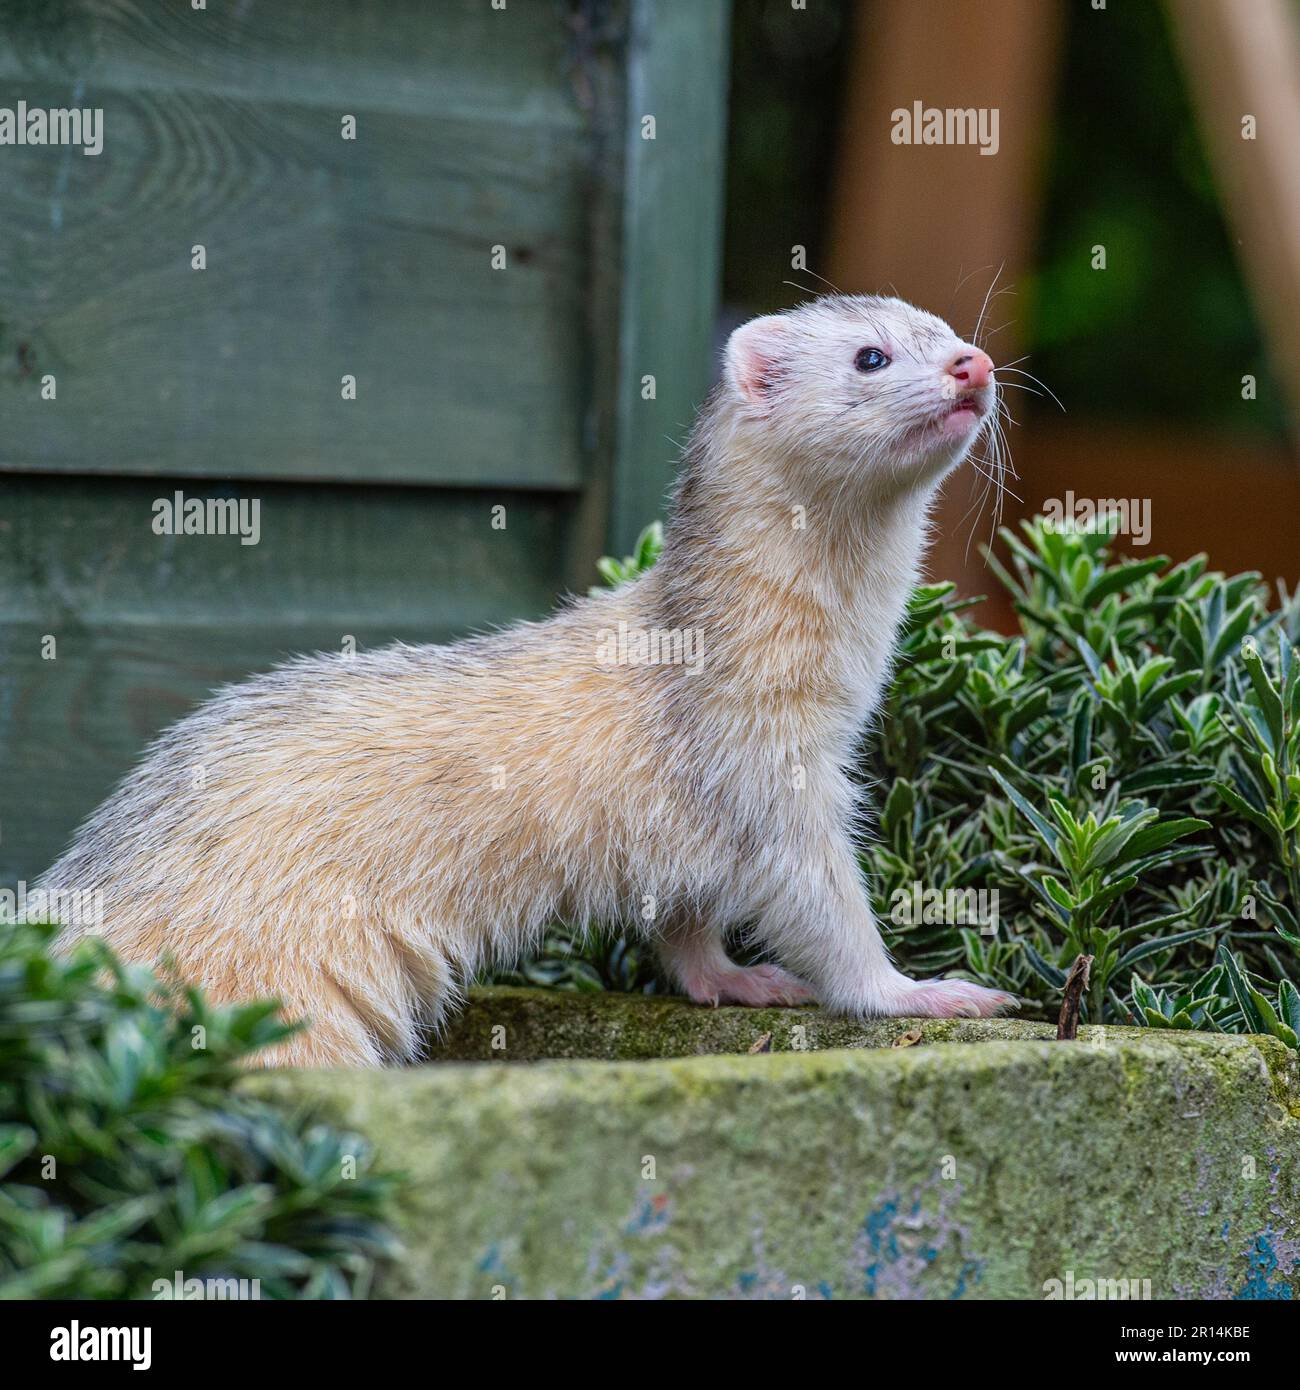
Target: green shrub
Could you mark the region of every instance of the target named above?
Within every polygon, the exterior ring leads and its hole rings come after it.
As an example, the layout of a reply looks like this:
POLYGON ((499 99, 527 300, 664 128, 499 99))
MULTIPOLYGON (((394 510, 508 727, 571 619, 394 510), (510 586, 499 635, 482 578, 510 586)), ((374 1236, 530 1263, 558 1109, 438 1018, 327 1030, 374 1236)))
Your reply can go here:
POLYGON ((895 943, 902 962, 916 969, 957 968, 1052 1010, 1071 959, 1083 950, 1095 956, 1090 1004, 1093 1019, 1275 1032, 1290 1041, 1295 993, 1278 952, 1300 943, 1293 911, 1300 898, 1300 686, 1291 656, 1299 609, 1287 595, 1277 606, 1257 574, 1226 577, 1208 570, 1203 555, 1173 566, 1162 555, 1136 560, 1111 556, 1106 529, 1058 530, 1041 519, 1001 535, 1009 561, 989 560, 1013 598, 1022 631, 1010 639, 978 629, 946 585, 917 591, 880 737, 869 750, 866 769, 887 789, 879 839, 863 853, 884 918, 894 889, 911 881, 998 890, 999 931, 987 938, 970 927, 900 927, 895 943))
POLYGON ((395 1252, 382 1216, 394 1178, 376 1174, 365 1141, 246 1094, 235 1087, 242 1059, 293 1031, 277 1020, 272 1002, 215 1009, 194 992, 162 984, 147 971, 123 967, 101 941, 89 938, 65 958, 51 952, 54 927, 0 923, 0 1298, 150 1298, 157 1279, 259 1279, 262 1298, 323 1298, 365 1295, 375 1260, 395 1252))
MULTIPOLYGON (((1041 519, 1001 533, 1006 559, 989 562, 1013 598, 1022 630, 1012 638, 982 629, 948 583, 921 587, 914 595, 880 729, 866 748, 861 773, 879 799, 878 830, 861 851, 877 912, 901 965, 917 975, 953 970, 1023 997, 1030 1012, 1054 1013, 1069 964, 1080 951, 1096 957, 1086 1011, 1097 1021, 1271 1032, 1294 1046, 1300 1029, 1300 996, 1289 978, 1300 943, 1300 666, 1292 658, 1300 605, 1284 592, 1278 604, 1256 573, 1227 577, 1209 570, 1204 555, 1173 565, 1163 555, 1131 560, 1111 555, 1107 527, 1060 531, 1041 519), (954 921, 891 921, 891 910, 915 885, 930 893, 975 889, 999 894, 996 931, 954 921)), ((637 988, 653 987, 645 953, 598 935, 594 953, 568 932, 521 973, 538 983, 626 988, 608 961, 635 961, 637 988)), ((620 582, 652 563, 658 546, 641 544, 636 558, 602 573, 620 582)))

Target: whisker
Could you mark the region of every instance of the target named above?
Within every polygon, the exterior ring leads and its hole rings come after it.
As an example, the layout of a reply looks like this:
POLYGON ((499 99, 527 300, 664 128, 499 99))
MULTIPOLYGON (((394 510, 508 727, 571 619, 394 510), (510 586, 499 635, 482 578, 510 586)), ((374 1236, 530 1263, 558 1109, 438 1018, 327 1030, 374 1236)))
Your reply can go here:
POLYGON ((978 513, 982 508, 989 494, 989 487, 987 483, 978 496, 962 517, 958 524, 959 529, 972 514, 976 513, 976 522, 971 527, 967 534, 967 540, 964 555, 964 560, 969 560, 970 547, 978 521, 978 513))
MULTIPOLYGON (((986 477, 997 486, 1000 496, 1007 495, 1011 496, 1017 502, 1024 504, 1024 499, 1019 496, 997 477, 987 472, 976 465, 979 472, 986 477)), ((970 462, 977 463, 973 458, 970 462)))
POLYGON ((951 320, 954 316, 957 297, 965 283, 975 275, 991 269, 991 264, 970 270, 963 275, 959 264, 959 278, 950 298, 948 318, 951 320))
MULTIPOLYGON (((996 371, 1005 371, 1010 370, 1032 381, 1043 389, 1058 406, 1063 413, 1067 413, 1066 409, 1054 392, 1039 378, 1028 372, 1011 367, 998 367, 996 371)), ((1009 385, 1015 385, 1015 383, 1003 383, 1009 385)))
POLYGON ((979 345, 981 329, 990 303, 1003 294, 1016 292, 1010 287, 1006 287, 993 293, 998 280, 1005 269, 1005 261, 1004 259, 986 293, 972 337, 972 341, 979 345))
POLYGON ((994 329, 990 330, 985 336, 986 343, 999 333, 1011 326, 1018 320, 1009 320, 994 329))

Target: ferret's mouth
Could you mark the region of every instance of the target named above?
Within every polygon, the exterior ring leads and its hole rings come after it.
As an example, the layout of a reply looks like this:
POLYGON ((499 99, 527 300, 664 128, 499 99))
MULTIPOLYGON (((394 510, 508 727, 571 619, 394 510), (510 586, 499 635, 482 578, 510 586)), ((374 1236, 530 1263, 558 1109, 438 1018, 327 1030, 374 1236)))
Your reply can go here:
POLYGON ((981 428, 996 402, 995 392, 981 389, 968 390, 955 397, 948 396, 937 402, 930 413, 912 426, 912 437, 922 448, 949 447, 972 438, 981 428))
POLYGON ((968 438, 980 428, 993 403, 992 394, 979 390, 971 390, 963 393, 943 406, 935 415, 931 427, 940 437, 952 440, 968 438))

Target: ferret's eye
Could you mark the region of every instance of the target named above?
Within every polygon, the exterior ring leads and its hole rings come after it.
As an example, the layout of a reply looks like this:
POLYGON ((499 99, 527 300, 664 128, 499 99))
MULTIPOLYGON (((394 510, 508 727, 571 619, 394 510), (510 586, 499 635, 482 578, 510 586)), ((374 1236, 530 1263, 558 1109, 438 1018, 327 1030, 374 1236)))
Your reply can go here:
POLYGON ((889 365, 891 359, 880 349, 872 347, 864 347, 857 352, 855 359, 855 367, 862 372, 872 372, 883 368, 889 365))

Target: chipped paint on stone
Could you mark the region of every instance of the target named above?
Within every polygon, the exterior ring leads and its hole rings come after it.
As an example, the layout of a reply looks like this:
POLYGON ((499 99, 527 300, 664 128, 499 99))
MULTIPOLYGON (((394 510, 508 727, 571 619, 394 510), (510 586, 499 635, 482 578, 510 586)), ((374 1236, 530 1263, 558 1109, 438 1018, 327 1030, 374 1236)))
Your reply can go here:
POLYGON ((964 1253, 970 1241, 970 1230, 953 1218, 963 1196, 961 1186, 936 1177, 912 1189, 905 1200, 893 1193, 869 1211, 853 1247, 849 1283, 857 1282, 859 1292, 869 1297, 910 1299, 937 1296, 943 1269, 955 1268, 947 1298, 961 1297, 980 1276, 983 1262, 964 1253))
POLYGON ((1293 1262, 1285 1269, 1274 1245, 1275 1233, 1269 1230, 1258 1235, 1252 1245, 1249 1257, 1249 1277, 1233 1297, 1238 1300, 1291 1300, 1294 1295, 1294 1276, 1300 1273, 1300 1262, 1293 1262))

